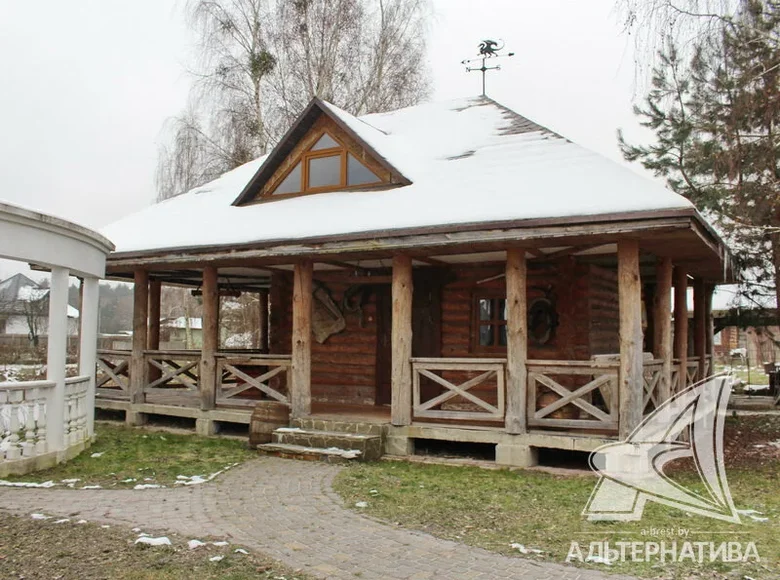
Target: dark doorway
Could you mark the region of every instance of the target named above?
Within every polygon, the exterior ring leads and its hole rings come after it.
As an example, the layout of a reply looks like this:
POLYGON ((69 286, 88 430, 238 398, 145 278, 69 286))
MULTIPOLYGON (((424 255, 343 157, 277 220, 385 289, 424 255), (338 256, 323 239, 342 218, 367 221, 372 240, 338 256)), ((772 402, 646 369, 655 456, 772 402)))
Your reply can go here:
MULTIPOLYGON (((413 271, 412 346, 412 357, 441 357, 441 302, 442 286, 448 282, 448 273, 436 268, 427 268, 413 271)), ((376 387, 375 401, 377 405, 387 404, 391 403, 391 380, 392 354, 391 339, 392 317, 392 304, 391 285, 376 287, 377 313, 376 387)), ((421 381, 421 399, 427 400, 441 393, 440 387, 428 379, 421 381)))

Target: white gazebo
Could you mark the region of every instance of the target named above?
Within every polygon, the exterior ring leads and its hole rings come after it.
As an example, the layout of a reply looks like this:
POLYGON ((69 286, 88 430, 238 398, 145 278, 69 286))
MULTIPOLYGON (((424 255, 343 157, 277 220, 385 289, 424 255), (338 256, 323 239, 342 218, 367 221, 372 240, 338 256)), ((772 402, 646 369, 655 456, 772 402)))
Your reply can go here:
POLYGON ((115 248, 110 241, 96 232, 65 220, 12 205, 0 201, 0 257, 31 264, 51 271, 46 380, 0 383, 0 477, 13 473, 23 473, 47 467, 73 457, 88 445, 94 433, 95 364, 99 298, 98 293, 99 279, 104 276, 106 255, 115 248), (80 344, 77 376, 66 378, 68 291, 70 275, 82 280, 82 303, 80 319, 80 344))

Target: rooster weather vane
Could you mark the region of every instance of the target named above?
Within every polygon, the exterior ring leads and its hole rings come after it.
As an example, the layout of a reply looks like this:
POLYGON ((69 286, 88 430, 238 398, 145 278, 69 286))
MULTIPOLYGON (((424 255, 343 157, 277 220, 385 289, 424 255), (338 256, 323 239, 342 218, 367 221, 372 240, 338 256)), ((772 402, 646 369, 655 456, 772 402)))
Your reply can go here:
POLYGON ((466 65, 466 72, 480 71, 482 74, 482 96, 486 96, 486 72, 489 70, 501 70, 501 65, 487 66, 488 59, 508 57, 512 57, 516 53, 510 52, 507 54, 499 54, 499 51, 503 50, 505 44, 503 40, 496 41, 487 39, 481 42, 478 46, 479 50, 479 57, 464 60, 460 63, 466 65), (481 63, 480 67, 470 66, 473 63, 481 63))

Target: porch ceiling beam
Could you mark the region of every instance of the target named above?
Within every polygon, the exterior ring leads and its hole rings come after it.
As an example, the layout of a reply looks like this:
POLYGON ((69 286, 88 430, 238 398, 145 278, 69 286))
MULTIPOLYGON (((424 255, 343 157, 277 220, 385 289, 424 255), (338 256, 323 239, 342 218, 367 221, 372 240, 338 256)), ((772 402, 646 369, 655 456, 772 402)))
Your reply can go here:
POLYGON ((534 259, 546 259, 551 260, 576 254, 585 251, 608 245, 604 243, 596 243, 592 244, 579 245, 548 253, 542 252, 542 256, 534 259))
POLYGON ((430 257, 426 257, 417 255, 413 255, 412 258, 413 260, 425 263, 432 266, 442 266, 451 267, 453 264, 440 259, 430 257))

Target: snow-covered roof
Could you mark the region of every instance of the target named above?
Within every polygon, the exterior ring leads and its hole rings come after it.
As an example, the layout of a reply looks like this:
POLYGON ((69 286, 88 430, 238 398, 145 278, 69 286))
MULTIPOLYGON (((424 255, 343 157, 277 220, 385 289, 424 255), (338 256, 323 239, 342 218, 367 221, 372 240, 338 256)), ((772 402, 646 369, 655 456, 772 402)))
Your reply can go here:
POLYGON ((139 252, 179 248, 231 245, 355 234, 368 232, 532 219, 693 209, 688 200, 612 161, 547 130, 491 100, 481 97, 420 105, 388 113, 355 117, 332 105, 318 101, 321 109, 339 120, 412 184, 384 190, 321 193, 242 206, 232 205, 264 163, 265 156, 248 163, 210 183, 126 217, 104 228, 101 232, 116 244, 116 252, 139 252))

